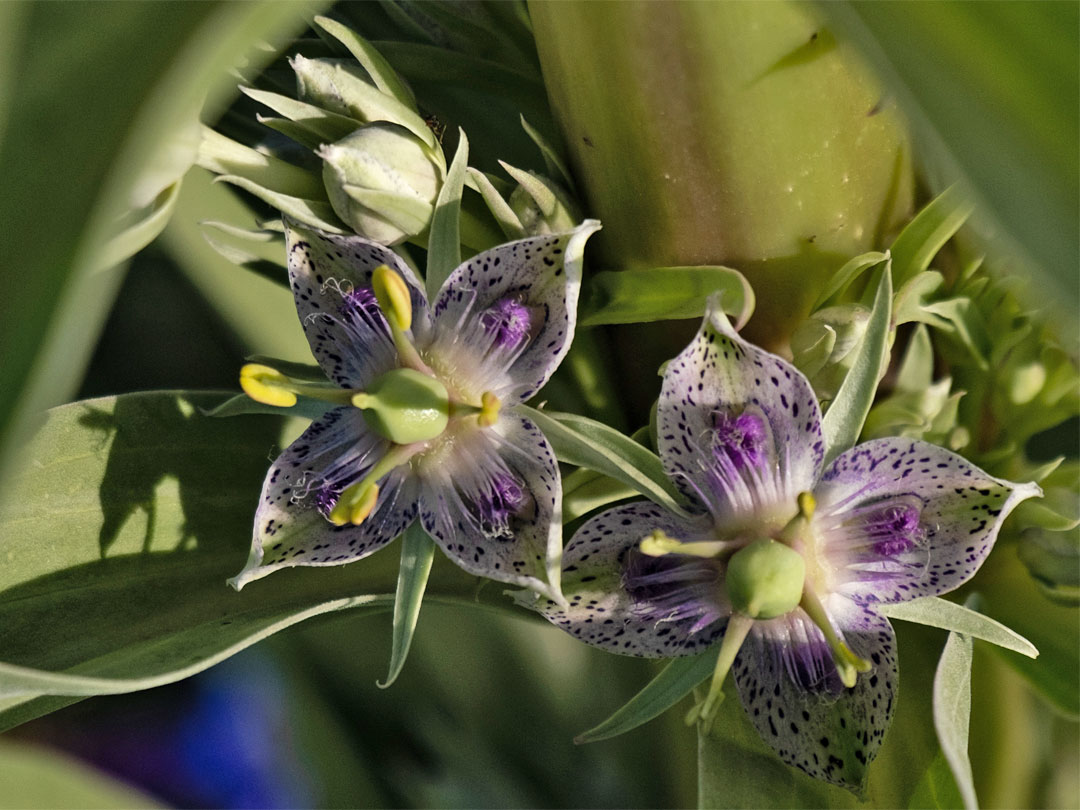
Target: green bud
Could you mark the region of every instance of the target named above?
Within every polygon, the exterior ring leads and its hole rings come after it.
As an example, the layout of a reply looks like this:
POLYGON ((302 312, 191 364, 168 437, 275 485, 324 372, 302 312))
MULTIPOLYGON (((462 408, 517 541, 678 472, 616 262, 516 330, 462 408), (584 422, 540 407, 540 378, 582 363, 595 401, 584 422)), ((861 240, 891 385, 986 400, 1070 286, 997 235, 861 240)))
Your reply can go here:
POLYGON ((553 181, 536 173, 525 171, 500 162, 503 167, 518 184, 509 197, 509 206, 517 217, 527 235, 538 235, 564 232, 573 228, 581 218, 577 209, 567 194, 553 181))
POLYGON ((741 549, 732 556, 727 566, 726 587, 734 610, 756 619, 769 619, 784 615, 798 606, 802 597, 806 565, 801 555, 789 546, 771 539, 760 539, 741 549))
POLYGON ((396 444, 403 445, 430 440, 440 435, 448 425, 449 399, 445 387, 435 378, 412 369, 394 369, 377 378, 364 392, 353 395, 352 404, 364 410, 365 421, 372 430, 396 444))
POLYGON ((819 398, 829 400, 835 396, 855 359, 855 352, 865 333, 870 315, 870 310, 855 303, 825 308, 817 312, 797 327, 792 336, 791 341, 794 363, 809 379, 819 398))
POLYGON ((323 146, 317 153, 324 160, 323 179, 331 205, 340 218, 359 234, 383 244, 392 245, 417 235, 427 229, 444 176, 441 153, 436 155, 408 130, 395 124, 380 122, 364 126, 335 144, 323 146))

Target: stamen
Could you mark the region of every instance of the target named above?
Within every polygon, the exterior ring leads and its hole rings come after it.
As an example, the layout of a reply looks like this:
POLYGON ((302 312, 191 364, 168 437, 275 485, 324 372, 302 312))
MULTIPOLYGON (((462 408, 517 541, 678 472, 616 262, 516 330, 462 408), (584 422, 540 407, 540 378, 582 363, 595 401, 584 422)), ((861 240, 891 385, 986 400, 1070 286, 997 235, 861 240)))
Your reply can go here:
POLYGON ((658 557, 670 554, 681 554, 705 558, 714 558, 731 549, 738 544, 728 541, 706 541, 684 542, 669 536, 662 529, 657 529, 640 541, 639 548, 643 554, 653 557, 658 557))
POLYGON ((297 396, 301 395, 339 405, 348 405, 355 392, 339 388, 330 384, 321 384, 293 379, 269 366, 258 364, 245 364, 240 371, 240 385, 245 394, 257 402, 276 407, 293 407, 297 402, 297 396))
POLYGON ((822 604, 811 588, 805 587, 800 605, 814 623, 822 632, 831 650, 838 675, 845 686, 849 688, 855 687, 858 672, 868 672, 872 667, 871 663, 856 655, 838 636, 822 604))
POLYGON ((380 308, 392 327, 404 331, 410 329, 412 320, 412 306, 409 288, 400 275, 384 264, 377 267, 372 273, 372 288, 380 308))
POLYGON ((704 700, 694 706, 686 716, 685 721, 688 726, 700 722, 701 733, 705 735, 709 733, 717 711, 724 698, 723 683, 741 647, 754 623, 754 619, 739 613, 733 613, 729 621, 721 645, 709 690, 704 700))
POLYGON ((481 427, 492 427, 497 421, 501 407, 501 403, 498 397, 492 391, 485 391, 481 398, 481 408, 478 418, 478 422, 481 427))
POLYGON ((380 459, 360 481, 350 486, 343 491, 327 517, 334 525, 342 526, 348 523, 359 525, 369 516, 376 506, 379 490, 377 482, 395 468, 407 462, 422 446, 395 446, 380 459))

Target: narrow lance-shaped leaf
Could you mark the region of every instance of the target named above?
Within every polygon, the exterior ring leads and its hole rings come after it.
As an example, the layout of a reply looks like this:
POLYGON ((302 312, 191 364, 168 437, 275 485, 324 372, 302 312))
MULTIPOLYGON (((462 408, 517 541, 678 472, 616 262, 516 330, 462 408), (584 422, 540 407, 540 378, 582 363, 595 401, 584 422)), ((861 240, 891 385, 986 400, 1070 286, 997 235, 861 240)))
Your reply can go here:
POLYGON ((387 688, 392 685, 399 675, 408 655, 436 550, 436 545, 423 529, 420 521, 415 521, 405 532, 402 538, 401 558, 394 604, 391 657, 387 679, 377 685, 381 688, 387 688))
POLYGON ((612 324, 652 322, 662 320, 702 317, 709 295, 722 291, 721 308, 735 318, 735 328, 740 330, 754 312, 755 298, 752 287, 739 271, 721 266, 686 266, 600 272, 591 276, 586 286, 586 297, 582 304, 581 325, 585 327, 612 324))
POLYGON ((608 739, 628 732, 655 718, 676 704, 710 676, 715 668, 719 647, 698 655, 673 659, 662 671, 627 703, 606 720, 575 738, 574 742, 580 744, 608 739))
POLYGON ((508 239, 514 240, 524 238, 526 234, 524 227, 510 206, 494 186, 486 174, 470 167, 468 173, 473 185, 480 193, 500 228, 508 239))
POLYGON ((1039 652, 1033 644, 1022 636, 1004 625, 974 610, 938 597, 925 597, 911 601, 878 606, 879 611, 891 618, 926 625, 960 633, 986 641, 999 647, 1017 652, 1030 658, 1036 658, 1039 652))
POLYGON ((974 210, 974 204, 968 191, 959 184, 954 184, 940 194, 920 211, 897 237, 890 249, 893 261, 894 275, 894 285, 898 288, 921 272, 926 270, 935 256, 949 239, 958 231, 974 210))
POLYGON ((841 387, 822 420, 822 430, 826 446, 825 465, 856 444, 873 401, 888 352, 892 295, 891 264, 887 259, 882 267, 870 318, 860 346, 856 350, 856 358, 841 387))
POLYGON ((830 277, 829 281, 811 308, 812 312, 820 308, 833 296, 844 291, 850 284, 867 270, 879 264, 887 259, 889 255, 875 251, 862 254, 851 259, 830 277))
POLYGON ((536 423, 547 437, 560 461, 600 472, 627 485, 637 492, 679 515, 685 514, 681 499, 664 470, 659 457, 634 440, 603 424, 577 415, 539 410, 519 405, 520 410, 536 423))
POLYGON ((244 177, 233 175, 220 175, 216 181, 228 183, 239 187, 259 198, 264 202, 302 223, 334 233, 345 233, 344 228, 330 204, 324 200, 301 198, 276 192, 244 177))
POLYGON ((973 642, 971 636, 950 632, 935 674, 933 686, 933 704, 934 726, 945 758, 960 790, 966 810, 975 810, 978 806, 968 752, 968 741, 971 706, 971 672, 973 656, 973 642))
POLYGON ((428 255, 425 282, 427 296, 434 301, 444 281, 461 262, 460 239, 461 199, 468 160, 468 140, 463 130, 459 130, 459 144, 436 202, 428 238, 428 255))
POLYGON ((368 41, 346 26, 330 18, 323 16, 316 16, 315 21, 321 28, 341 42, 360 63, 371 77, 377 87, 403 104, 415 110, 416 102, 411 90, 401 80, 387 61, 368 41))

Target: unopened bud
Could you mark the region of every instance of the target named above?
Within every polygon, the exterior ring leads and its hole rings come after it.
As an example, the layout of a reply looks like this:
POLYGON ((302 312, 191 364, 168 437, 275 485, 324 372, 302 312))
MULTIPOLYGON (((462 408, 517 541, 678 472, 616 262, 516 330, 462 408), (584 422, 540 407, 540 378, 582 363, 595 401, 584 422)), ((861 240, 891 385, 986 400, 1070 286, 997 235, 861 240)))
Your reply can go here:
POLYGON ((323 179, 331 205, 340 218, 360 235, 387 245, 396 244, 427 230, 444 176, 441 153, 437 154, 408 130, 395 124, 380 122, 364 126, 335 144, 323 146, 317 153, 324 160, 323 179))
POLYGON ((791 346, 795 365, 807 376, 819 398, 829 400, 835 396, 855 359, 856 349, 864 336, 870 316, 870 310, 857 304, 850 304, 825 308, 818 311, 797 328, 791 337, 791 346))

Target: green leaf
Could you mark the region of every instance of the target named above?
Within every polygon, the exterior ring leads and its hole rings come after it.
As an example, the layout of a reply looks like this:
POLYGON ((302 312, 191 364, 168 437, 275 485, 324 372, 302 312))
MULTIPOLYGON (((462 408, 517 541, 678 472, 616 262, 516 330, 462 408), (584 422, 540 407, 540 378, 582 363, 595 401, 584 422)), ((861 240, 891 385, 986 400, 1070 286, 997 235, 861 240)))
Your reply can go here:
POLYGON ((959 184, 954 184, 940 194, 924 207, 919 212, 897 237, 890 249, 893 261, 894 285, 899 288, 920 273, 928 269, 931 262, 943 246, 960 228, 972 213, 975 207, 970 194, 959 184))
POLYGON ((551 144, 547 141, 539 131, 529 124, 524 115, 520 115, 520 121, 523 129, 540 150, 547 172, 568 189, 574 190, 574 182, 564 160, 551 144))
POLYGON ((416 521, 405 532, 402 539, 401 559, 394 603, 391 658, 387 678, 378 684, 380 688, 387 688, 392 685, 399 675, 408 655, 436 550, 436 545, 423 529, 420 521, 416 521))
POLYGON ((438 197, 432 217, 428 240, 428 255, 425 282, 428 299, 434 301, 443 283, 461 262, 460 239, 461 199, 469 152, 468 140, 463 130, 459 130, 459 144, 438 197))
MULTIPOLYGON (((229 69, 246 59, 256 68, 272 56, 272 52, 250 52, 254 42, 278 43, 283 35, 302 24, 301 4, 259 2, 243 4, 197 4, 154 7, 143 4, 108 4, 95 7, 93 15, 81 4, 6 4, 0 19, 4 56, 0 58, 0 174, 5 192, 0 196, 0 220, 11 235, 0 247, 0 286, 10 294, 18 290, 18 306, 6 307, 0 317, 0 343, 5 357, 0 365, 0 472, 42 408, 69 397, 78 384, 122 278, 122 269, 90 275, 107 241, 115 236, 130 209, 150 202, 154 194, 175 182, 190 162, 171 150, 177 137, 196 125, 200 106, 211 119, 218 115, 231 85, 229 69)), ((131 250, 140 239, 125 242, 131 250)))
POLYGON ((411 109, 416 110, 416 100, 408 86, 403 83, 400 78, 383 56, 367 41, 350 28, 328 17, 316 16, 315 21, 321 28, 341 42, 360 63, 380 90, 411 109))
POLYGON ((938 597, 924 597, 907 602, 876 606, 879 612, 893 619, 898 619, 948 630, 983 640, 1002 648, 1014 651, 1031 658, 1037 658, 1040 652, 1032 643, 1018 633, 979 612, 938 597))
POLYGON ((860 276, 866 271, 883 262, 889 257, 885 254, 877 252, 867 252, 851 259, 830 277, 824 289, 811 308, 811 312, 815 311, 828 302, 830 298, 843 292, 860 276))
POLYGON ((625 484, 651 500, 677 514, 684 515, 680 496, 668 477, 658 456, 638 442, 603 424, 574 414, 544 411, 521 405, 516 408, 537 424, 548 439, 560 461, 599 472, 625 484))
POLYGON ((970 761, 968 757, 968 737, 971 709, 971 674, 973 654, 973 644, 972 637, 955 632, 950 632, 934 677, 933 688, 934 724, 944 757, 947 761, 961 793, 965 810, 974 810, 978 807, 970 761))
POLYGON ((340 140, 360 127, 362 123, 356 120, 281 94, 248 87, 240 87, 241 91, 247 96, 273 110, 304 129, 313 138, 319 143, 333 143, 340 140))
POLYGON ((469 166, 468 171, 469 178, 482 197, 489 210, 507 239, 512 240, 524 238, 526 234, 525 230, 518 217, 506 201, 494 186, 486 174, 469 166))
POLYGON ((741 329, 749 319, 755 307, 754 291, 740 271, 720 266, 686 266, 599 272, 590 276, 586 284, 579 324, 584 327, 612 324, 639 323, 686 318, 700 318, 704 313, 709 296, 718 292, 722 293, 721 308, 735 319, 735 329, 741 329))
MULTIPOLYGON (((276 573, 269 581, 252 583, 238 595, 224 581, 242 568, 250 545, 252 515, 282 422, 267 416, 222 420, 202 415, 202 409, 216 403, 221 395, 158 392, 78 402, 51 410, 7 487, 0 511, 0 536, 5 537, 5 561, 0 576, 0 728, 69 701, 34 698, 44 695, 87 695, 133 691, 185 678, 284 628, 309 617, 354 607, 383 611, 391 609, 398 570, 397 552, 380 552, 359 563, 336 568, 299 568, 276 573)), ((495 589, 476 594, 476 580, 440 556, 432 568, 428 599, 509 604, 495 589)))
POLYGON ((919 324, 912 334, 902 362, 897 373, 896 388, 901 392, 912 393, 924 390, 932 384, 934 363, 933 348, 928 329, 925 324, 919 324))
POLYGON ((346 233, 345 229, 330 204, 323 199, 305 199, 274 191, 244 177, 235 175, 219 175, 215 181, 234 185, 252 194, 266 203, 302 223, 333 233, 346 233))
POLYGON ((279 407, 260 403, 242 394, 238 394, 205 411, 207 416, 222 418, 238 416, 265 415, 288 417, 297 417, 312 421, 321 417, 333 406, 324 401, 298 396, 296 404, 290 407, 279 407))
POLYGON ((710 677, 716 665, 716 659, 719 652, 718 648, 697 655, 675 658, 651 681, 627 703, 606 720, 575 738, 575 743, 580 744, 608 739, 628 732, 655 718, 679 702, 697 686, 710 677))
POLYGON ((1077 628, 1080 624, 1080 611, 1077 607, 1060 605, 1048 600, 1018 557, 1015 545, 997 547, 980 569, 977 586, 985 601, 983 606, 986 614, 1022 634, 1038 647, 1041 654, 1036 660, 1011 654, 996 646, 990 648, 1005 663, 1019 672, 1040 695, 1060 712, 1072 718, 1080 717, 1080 647, 1077 643, 1077 628))
POLYGON ((616 501, 634 497, 638 494, 636 490, 608 476, 590 469, 578 469, 563 478, 562 516, 564 525, 600 507, 616 501))
POLYGON ((117 810, 159 807, 159 803, 128 785, 113 779, 73 757, 51 748, 14 740, 0 742, 0 785, 5 786, 0 799, 0 810, 18 810, 22 808, 81 808, 85 810, 117 810))
POLYGON ((891 264, 887 260, 882 266, 870 318, 861 343, 855 350, 856 357, 835 398, 831 403, 823 418, 822 428, 826 445, 825 465, 856 444, 874 399, 880 377, 884 370, 888 355, 892 295, 891 264))
POLYGON ((162 192, 137 221, 109 239, 101 248, 91 267, 90 272, 107 270, 123 262, 148 245, 159 235, 169 222, 179 197, 181 184, 179 180, 162 192))
POLYGON ((943 754, 939 752, 919 781, 908 805, 911 810, 924 810, 929 807, 938 810, 950 810, 962 806, 963 800, 955 779, 943 754))
POLYGON ((203 126, 203 135, 198 154, 198 164, 214 173, 228 177, 239 176, 253 184, 280 195, 312 200, 326 201, 327 197, 321 176, 232 140, 210 128, 203 126))

